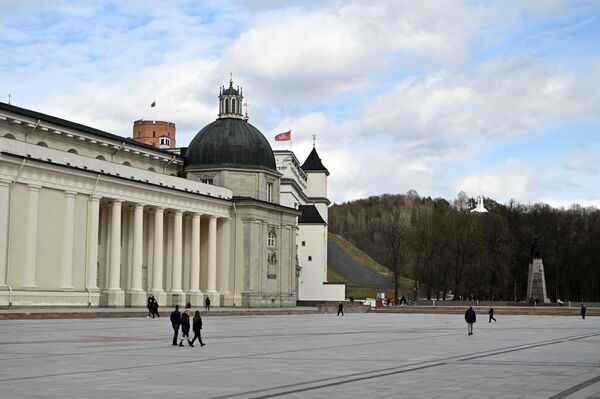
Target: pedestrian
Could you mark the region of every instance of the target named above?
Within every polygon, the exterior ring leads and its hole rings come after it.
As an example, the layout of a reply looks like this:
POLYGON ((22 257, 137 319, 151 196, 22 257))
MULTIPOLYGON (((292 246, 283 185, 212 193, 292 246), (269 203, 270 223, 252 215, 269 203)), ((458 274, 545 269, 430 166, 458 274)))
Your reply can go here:
POLYGON ((181 338, 179 344, 179 346, 183 346, 183 339, 187 339, 189 346, 193 347, 193 345, 189 338, 190 325, 190 321, 189 312, 187 307, 181 315, 181 332, 182 330, 181 338))
POLYGON ((495 323, 497 321, 494 316, 494 308, 492 307, 491 306, 488 312, 489 316, 489 323, 490 321, 490 324, 493 319, 495 323))
POLYGON ((400 305, 406 305, 407 301, 406 303, 406 299, 404 295, 402 295, 400 299, 400 305))
POLYGON ((173 338, 172 345, 176 346, 178 345, 177 340, 178 336, 179 328, 181 324, 181 314, 179 311, 179 305, 176 305, 174 311, 170 314, 170 319, 174 333, 173 338))
POLYGON ((207 296, 205 300, 205 310, 208 311, 210 310, 210 303, 211 305, 210 297, 207 296))
POLYGON ((476 314, 471 305, 468 310, 465 313, 465 319, 467 323, 468 327, 468 335, 473 335, 473 325, 476 321, 476 314))
POLYGON ((580 312, 582 319, 585 319, 587 311, 586 307, 583 303, 582 305, 581 303, 580 312))
POLYGON ((153 301, 153 308, 152 306, 153 317, 154 319, 154 315, 155 316, 159 318, 160 318, 160 314, 158 312, 159 305, 157 300, 152 295, 153 301))
POLYGON ((338 309, 337 316, 340 316, 340 312, 342 316, 344 316, 343 305, 344 304, 340 301, 338 305, 338 309))
POLYGON ((150 295, 147 300, 147 304, 148 314, 147 318, 150 318, 151 315, 153 319, 154 317, 153 306, 153 301, 154 297, 151 295, 150 295))
POLYGON ((197 309, 196 311, 193 320, 193 328, 194 336, 191 342, 191 347, 197 338, 201 346, 205 345, 202 340, 201 338, 201 334, 200 330, 202 329, 202 321, 200 313, 197 309))

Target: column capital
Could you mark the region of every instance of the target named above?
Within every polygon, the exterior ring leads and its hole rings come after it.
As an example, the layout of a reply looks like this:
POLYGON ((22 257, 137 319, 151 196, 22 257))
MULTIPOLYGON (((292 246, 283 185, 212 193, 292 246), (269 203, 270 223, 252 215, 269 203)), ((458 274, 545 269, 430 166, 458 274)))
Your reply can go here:
POLYGON ((201 213, 197 213, 195 212, 191 215, 193 219, 200 218, 201 218, 202 214, 201 213))
POLYGON ((10 185, 12 181, 4 179, 0 179, 0 187, 6 187, 10 185))
POLYGON ((113 205, 116 204, 122 204, 123 201, 118 199, 113 199, 111 198, 109 202, 109 203, 113 205))
POLYGON ((93 194, 94 195, 90 195, 90 201, 97 202, 99 202, 100 201, 102 197, 101 195, 93 194))
POLYGON ((64 192, 66 197, 73 198, 77 195, 77 192, 68 190, 65 190, 64 192))
POLYGON ((133 207, 136 209, 142 208, 143 209, 145 205, 146 204, 140 203, 136 203, 132 205, 134 206, 133 207))
POLYGON ((28 186, 28 190, 34 192, 40 191, 41 187, 40 185, 30 184, 28 186))
POLYGON ((173 214, 176 215, 182 215, 183 213, 183 211, 178 209, 177 209, 173 211, 173 214))

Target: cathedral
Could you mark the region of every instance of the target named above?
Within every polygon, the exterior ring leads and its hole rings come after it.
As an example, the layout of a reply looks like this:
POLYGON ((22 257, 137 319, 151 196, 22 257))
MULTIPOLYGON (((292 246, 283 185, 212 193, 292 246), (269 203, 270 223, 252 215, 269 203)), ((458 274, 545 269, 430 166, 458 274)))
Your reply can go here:
POLYGON ((127 138, 52 116, 0 102, 0 306, 46 306, 143 307, 151 294, 163 305, 190 304, 199 307, 208 296, 214 305, 226 307, 294 307, 298 301, 336 301, 344 299, 345 285, 327 283, 327 180, 329 173, 314 147, 302 165, 292 151, 273 151, 268 141, 242 111, 243 92, 231 82, 219 90, 218 118, 200 130, 187 147, 176 147, 176 128, 173 122, 140 120, 134 122, 132 138, 127 138))

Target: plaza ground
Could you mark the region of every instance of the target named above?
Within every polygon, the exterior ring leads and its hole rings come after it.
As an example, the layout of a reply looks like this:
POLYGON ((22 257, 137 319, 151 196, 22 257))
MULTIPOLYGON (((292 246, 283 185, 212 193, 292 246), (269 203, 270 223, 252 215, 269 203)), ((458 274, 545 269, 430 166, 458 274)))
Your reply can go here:
POLYGON ((600 397, 600 317, 584 319, 572 316, 497 316, 498 323, 488 323, 486 315, 480 315, 473 336, 467 336, 463 316, 457 315, 355 313, 341 317, 323 314, 204 317, 204 347, 171 347, 171 328, 167 316, 157 319, 135 318, 35 320, 0 320, 0 398, 11 398, 255 398, 575 398, 600 397))

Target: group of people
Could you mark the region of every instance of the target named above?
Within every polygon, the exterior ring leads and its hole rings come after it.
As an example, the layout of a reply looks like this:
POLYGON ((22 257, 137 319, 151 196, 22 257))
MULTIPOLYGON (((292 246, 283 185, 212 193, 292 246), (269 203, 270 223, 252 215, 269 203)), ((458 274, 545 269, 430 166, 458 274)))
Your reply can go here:
POLYGON ((201 346, 205 345, 202 340, 201 336, 202 322, 200 311, 196 310, 192 322, 190 319, 189 309, 191 308, 191 304, 188 303, 183 313, 179 311, 179 305, 176 305, 170 316, 170 319, 174 333, 173 338, 172 345, 182 347, 184 339, 185 339, 190 347, 194 347, 195 340, 198 339, 201 346), (190 326, 194 333, 194 337, 190 340, 189 336, 190 334, 190 326), (181 336, 178 343, 179 330, 181 326, 181 336))

